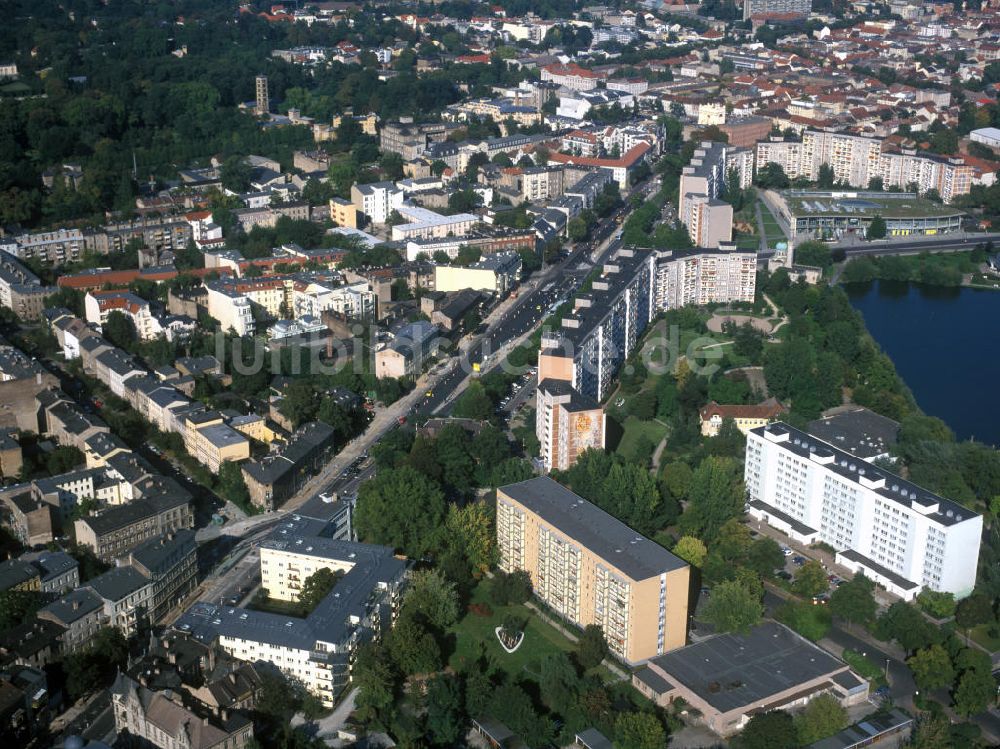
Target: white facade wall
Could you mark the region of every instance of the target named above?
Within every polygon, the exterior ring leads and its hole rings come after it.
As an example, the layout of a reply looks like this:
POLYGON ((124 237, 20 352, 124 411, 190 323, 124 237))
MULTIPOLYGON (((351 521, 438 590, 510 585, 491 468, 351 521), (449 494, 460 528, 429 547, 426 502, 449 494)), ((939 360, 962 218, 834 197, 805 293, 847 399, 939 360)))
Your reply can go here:
MULTIPOLYGON (((749 500, 760 500, 819 532, 818 538, 840 552, 852 550, 918 586, 906 596, 913 597, 922 587, 963 596, 974 588, 983 518, 972 511, 919 489, 889 473, 809 436, 783 426, 754 429, 747 435, 745 482, 749 500), (797 439, 808 445, 801 448, 794 443, 797 439), (799 453, 814 448, 808 457, 799 453)), ((761 515, 751 507, 751 514, 761 515)))

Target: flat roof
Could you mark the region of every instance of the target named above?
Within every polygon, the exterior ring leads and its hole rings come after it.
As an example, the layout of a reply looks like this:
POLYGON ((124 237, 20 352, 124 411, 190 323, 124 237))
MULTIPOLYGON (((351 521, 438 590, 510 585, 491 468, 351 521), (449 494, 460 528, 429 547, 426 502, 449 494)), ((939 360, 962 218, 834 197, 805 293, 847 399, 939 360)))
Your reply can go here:
POLYGON ((838 555, 862 565, 877 574, 889 580, 895 585, 905 590, 921 587, 916 583, 896 573, 875 561, 853 549, 848 549, 837 553, 838 555))
POLYGON ((570 538, 635 580, 642 580, 688 566, 684 561, 656 543, 648 539, 595 505, 585 500, 547 476, 542 476, 502 487, 498 491, 532 511, 561 533, 570 538))
POLYGON ((858 407, 837 413, 809 422, 806 428, 808 432, 861 458, 870 459, 887 453, 890 447, 896 444, 900 423, 863 407, 858 407))
POLYGON ((651 659, 651 664, 665 672, 670 679, 684 686, 721 713, 737 710, 797 688, 806 683, 826 677, 846 668, 845 664, 782 625, 772 621, 765 621, 744 635, 735 633, 721 634, 651 659))
POLYGON ((821 740, 810 745, 810 749, 855 749, 855 747, 867 746, 874 740, 881 736, 899 731, 913 723, 913 719, 909 714, 898 708, 892 708, 888 713, 876 713, 830 737, 821 740))
POLYGON ((758 499, 754 499, 748 503, 753 508, 766 512, 771 516, 785 523, 798 533, 804 536, 812 535, 818 533, 818 529, 813 528, 800 521, 776 507, 758 499))
POLYGON ((886 499, 910 508, 917 504, 922 508, 937 505, 937 511, 922 513, 943 525, 949 526, 980 517, 975 512, 951 500, 941 497, 886 470, 869 463, 851 454, 783 422, 775 422, 766 426, 753 429, 749 432, 767 440, 766 434, 788 437, 781 442, 771 442, 803 458, 810 459, 813 455, 824 458, 833 458, 822 466, 845 479, 860 484, 862 479, 869 481, 884 479, 884 488, 868 488, 873 492, 886 499))
POLYGON ((798 217, 854 215, 860 217, 879 215, 886 219, 903 218, 959 216, 964 215, 964 211, 928 200, 911 193, 885 193, 862 191, 791 191, 779 192, 791 214, 798 217))

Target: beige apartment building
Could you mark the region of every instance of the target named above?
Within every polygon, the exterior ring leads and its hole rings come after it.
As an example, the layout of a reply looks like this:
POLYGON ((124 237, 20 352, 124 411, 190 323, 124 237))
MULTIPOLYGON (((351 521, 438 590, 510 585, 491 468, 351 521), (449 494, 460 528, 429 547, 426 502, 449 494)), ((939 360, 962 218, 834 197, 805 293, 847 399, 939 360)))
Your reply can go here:
POLYGON ((184 440, 186 449, 190 455, 209 468, 213 473, 217 473, 222 463, 228 461, 240 461, 249 458, 250 454, 249 440, 243 434, 224 423, 222 415, 217 412, 206 412, 189 415, 185 423, 184 440))
POLYGON ((540 444, 540 456, 546 471, 569 469, 585 449, 604 449, 606 415, 600 404, 574 390, 570 381, 548 378, 538 383, 537 394, 536 434, 540 444))
POLYGON ((504 571, 525 570, 530 574, 535 595, 551 609, 581 628, 593 623, 601 627, 612 653, 630 666, 685 645, 689 590, 689 566, 682 560, 546 476, 533 479, 497 489, 497 542, 500 553, 500 566, 504 571))
POLYGON ((353 202, 337 197, 329 199, 330 219, 339 227, 357 228, 357 209, 353 202))
POLYGON ((803 178, 813 181, 818 179, 820 166, 827 164, 832 168, 836 181, 858 188, 866 188, 873 177, 881 178, 886 189, 906 190, 914 184, 920 194, 935 189, 946 203, 970 191, 974 170, 959 157, 948 157, 905 149, 901 151, 882 151, 882 140, 846 134, 806 130, 799 141, 763 141, 756 144, 757 170, 769 163, 779 164, 790 179, 803 178))
POLYGON ((690 238, 694 246, 714 249, 732 240, 733 209, 731 205, 719 199, 711 199, 703 195, 688 195, 689 215, 687 227, 690 238))

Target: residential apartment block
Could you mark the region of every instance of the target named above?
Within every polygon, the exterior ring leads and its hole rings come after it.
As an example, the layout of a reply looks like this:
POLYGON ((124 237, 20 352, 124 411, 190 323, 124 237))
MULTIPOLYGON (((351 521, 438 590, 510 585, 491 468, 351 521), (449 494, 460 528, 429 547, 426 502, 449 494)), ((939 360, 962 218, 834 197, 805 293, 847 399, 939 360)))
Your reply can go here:
POLYGON ((756 166, 758 170, 768 163, 780 164, 790 179, 802 178, 814 181, 818 179, 820 167, 825 164, 832 168, 836 180, 864 190, 875 177, 881 178, 886 189, 904 190, 915 184, 919 194, 935 189, 945 203, 971 190, 974 169, 960 158, 950 158, 912 150, 892 151, 883 150, 882 140, 840 133, 806 130, 799 141, 789 140, 760 141, 756 147, 756 166))
POLYGON ((546 471, 557 470, 567 470, 585 449, 604 449, 606 420, 603 408, 598 402, 574 390, 568 381, 551 378, 547 378, 539 382, 537 389, 537 403, 536 434, 540 444, 540 456, 546 471))
POLYGON ((683 168, 679 186, 678 218, 685 224, 693 244, 698 247, 715 248, 721 244, 732 240, 733 207, 719 199, 725 188, 727 162, 727 147, 725 143, 703 142, 693 155, 688 165, 683 168))
POLYGON ((671 553, 546 476, 498 488, 497 493, 497 543, 500 554, 500 566, 504 571, 525 570, 530 574, 535 595, 557 613, 581 628, 593 623, 601 627, 612 654, 632 666, 685 644, 688 609, 689 566, 671 553))
POLYGON ((865 574, 891 592, 910 600, 924 588, 966 596, 975 584, 983 517, 968 509, 781 422, 751 430, 747 437, 745 479, 750 515, 775 526, 802 543, 821 541, 835 548, 837 563, 865 574))
POLYGON ((548 81, 573 90, 582 91, 588 91, 597 88, 600 82, 606 80, 606 76, 573 64, 554 64, 543 67, 541 71, 541 81, 548 81))
POLYGON ((754 301, 756 279, 756 254, 751 251, 740 251, 731 243, 714 250, 701 249, 654 252, 636 249, 622 249, 604 266, 602 274, 593 282, 591 291, 575 300, 574 310, 563 319, 560 330, 543 334, 539 356, 539 381, 549 378, 570 382, 578 392, 599 402, 609 393, 619 368, 635 348, 649 323, 658 312, 692 304, 722 303, 732 301, 754 301))
POLYGON ((325 707, 332 707, 338 695, 350 681, 350 669, 357 647, 390 630, 405 581, 406 561, 396 558, 390 548, 327 538, 308 530, 292 530, 281 527, 261 544, 262 585, 273 599, 296 600, 302 582, 312 572, 324 568, 344 572, 331 593, 304 619, 246 609, 197 603, 180 618, 174 627, 207 644, 215 643, 238 660, 269 662, 318 697, 325 707))
POLYGON ((125 674, 119 673, 110 691, 116 731, 120 737, 125 737, 137 745, 167 749, 244 749, 253 743, 253 722, 238 713, 229 714, 223 719, 204 717, 185 707, 181 699, 169 690, 161 692, 148 689, 125 674))
POLYGON ((689 305, 721 304, 735 301, 753 302, 755 296, 757 260, 755 251, 738 249, 735 243, 720 243, 717 249, 668 250, 657 252, 654 297, 654 306, 656 311, 674 309, 689 305))
POLYGON ((806 17, 811 13, 812 0, 746 0, 743 6, 743 20, 750 20, 754 18, 785 17, 791 16, 806 17))
POLYGON ((367 217, 373 224, 385 224, 394 210, 398 209, 404 198, 404 191, 392 182, 385 181, 371 184, 354 184, 351 189, 351 202, 356 209, 367 217))

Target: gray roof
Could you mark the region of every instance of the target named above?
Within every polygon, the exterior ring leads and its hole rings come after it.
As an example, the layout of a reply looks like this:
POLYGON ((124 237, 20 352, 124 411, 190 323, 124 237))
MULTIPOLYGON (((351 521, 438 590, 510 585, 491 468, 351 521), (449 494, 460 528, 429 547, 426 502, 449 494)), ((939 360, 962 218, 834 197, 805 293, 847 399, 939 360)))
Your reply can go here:
MULTIPOLYGON (((406 567, 405 561, 395 558, 391 548, 373 545, 309 537, 296 539, 332 554, 334 548, 339 548, 342 559, 349 558, 355 564, 339 581, 333 591, 305 619, 240 608, 216 606, 205 602, 197 603, 184 614, 174 626, 182 631, 191 633, 198 640, 209 644, 221 635, 305 650, 313 650, 317 641, 340 644, 358 627, 350 619, 364 619, 374 591, 382 585, 401 579, 406 567)), ((296 542, 278 541, 283 544, 296 542)))
POLYGON ((821 740, 810 745, 810 749, 851 749, 869 745, 880 736, 887 733, 897 731, 908 725, 913 723, 913 718, 901 709, 895 707, 886 713, 880 713, 869 716, 860 722, 847 728, 832 736, 821 740))
POLYGON ((553 396, 567 396, 571 399, 562 405, 570 412, 598 409, 600 405, 596 400, 577 391, 568 381, 546 378, 539 383, 538 390, 553 396))
POLYGON ((767 621, 755 627, 747 634, 721 634, 653 658, 650 662, 666 673, 670 679, 684 686, 720 712, 729 712, 769 698, 846 668, 845 664, 782 625, 767 621))
POLYGON ((574 540, 634 580, 644 580, 662 573, 686 567, 687 563, 658 544, 644 537, 595 505, 583 499, 550 478, 544 476, 501 487, 500 491, 529 509, 563 534, 574 540))
POLYGON ((860 458, 869 459, 885 454, 896 443, 900 427, 900 423, 865 408, 859 407, 809 422, 805 431, 860 458))
POLYGON ((266 485, 273 485, 288 473, 300 467, 312 458, 327 445, 332 443, 335 433, 333 428, 322 422, 317 421, 305 424, 294 433, 287 444, 276 453, 268 456, 260 461, 250 461, 242 465, 243 470, 259 483, 266 485))
POLYGON ((832 461, 823 466, 828 470, 854 483, 860 483, 862 477, 871 481, 885 479, 885 487, 880 489, 870 489, 883 498, 908 507, 918 504, 923 508, 938 505, 937 512, 921 512, 927 517, 943 525, 949 526, 978 517, 975 512, 951 500, 939 496, 890 472, 859 459, 853 455, 783 422, 776 422, 750 431, 762 438, 767 433, 774 435, 787 435, 789 439, 775 444, 802 458, 819 457, 833 457, 832 461))
POLYGON ((749 505, 754 508, 762 511, 775 518, 782 521, 793 529, 799 534, 803 536, 809 536, 818 533, 818 529, 813 528, 795 518, 782 510, 759 499, 749 501, 749 505))
POLYGON ((896 573, 879 563, 853 549, 848 549, 840 552, 840 555, 852 561, 863 565, 870 570, 889 580, 902 589, 909 590, 919 587, 917 583, 910 580, 896 573))
POLYGON ((21 559, 32 563, 41 573, 41 581, 46 582, 79 567, 79 562, 64 551, 44 551, 46 552, 29 553, 22 555, 21 559))
POLYGON ((150 539, 142 543, 130 552, 131 563, 138 565, 152 576, 157 577, 163 574, 189 556, 197 553, 197 549, 194 531, 187 529, 181 529, 175 532, 150 539))
POLYGON ((104 607, 99 596, 88 588, 77 588, 56 601, 44 607, 41 611, 48 613, 56 622, 68 625, 104 607))
POLYGON ((103 599, 111 601, 119 601, 144 587, 149 583, 149 579, 136 569, 130 566, 114 567, 102 574, 88 581, 87 586, 103 599))
POLYGON ((29 562, 18 560, 6 560, 0 563, 0 590, 5 591, 22 584, 33 578, 40 577, 39 570, 29 562))

